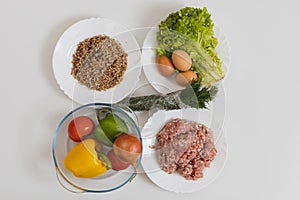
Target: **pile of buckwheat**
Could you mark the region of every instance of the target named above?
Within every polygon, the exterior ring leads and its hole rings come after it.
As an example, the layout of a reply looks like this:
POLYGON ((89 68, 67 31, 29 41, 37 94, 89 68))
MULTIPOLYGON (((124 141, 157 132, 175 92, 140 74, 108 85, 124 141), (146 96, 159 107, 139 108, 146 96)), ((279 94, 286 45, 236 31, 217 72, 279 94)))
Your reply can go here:
POLYGON ((115 86, 121 82, 124 74, 127 68, 127 53, 123 49, 120 43, 114 39, 104 35, 99 35, 86 39, 79 43, 75 52, 73 55, 71 75, 80 83, 86 86, 90 89, 99 91, 106 90, 115 86))

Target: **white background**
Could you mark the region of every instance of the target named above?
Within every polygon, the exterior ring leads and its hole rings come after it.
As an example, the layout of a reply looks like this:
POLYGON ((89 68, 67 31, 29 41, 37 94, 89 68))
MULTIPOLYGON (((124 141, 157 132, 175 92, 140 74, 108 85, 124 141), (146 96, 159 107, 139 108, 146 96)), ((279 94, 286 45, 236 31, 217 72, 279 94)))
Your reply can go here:
POLYGON ((124 1, 110 0, 105 1, 97 0, 53 0, 49 1, 33 0, 2 0, 0 4, 0 39, 1 71, 0 75, 1 101, 0 107, 1 115, 0 174, 0 199, 115 199, 198 199, 242 199, 246 200, 261 199, 300 199, 300 136, 299 125, 300 99, 299 91, 300 80, 299 49, 300 43, 299 0, 253 0, 249 1, 229 0, 186 1, 182 0, 128 0, 124 1), (223 172, 215 182, 199 192, 181 195, 165 191, 156 186, 144 175, 139 175, 133 182, 114 192, 105 194, 72 194, 63 189, 56 180, 51 153, 51 143, 56 126, 64 115, 72 109, 72 103, 59 88, 53 76, 51 63, 53 50, 58 39, 67 27, 81 19, 93 16, 104 17, 118 21, 131 29, 150 26, 159 21, 163 16, 177 8, 186 5, 207 6, 214 20, 225 32, 231 45, 232 59, 231 67, 224 82, 226 91, 226 114, 225 129, 229 146, 229 156, 223 172))

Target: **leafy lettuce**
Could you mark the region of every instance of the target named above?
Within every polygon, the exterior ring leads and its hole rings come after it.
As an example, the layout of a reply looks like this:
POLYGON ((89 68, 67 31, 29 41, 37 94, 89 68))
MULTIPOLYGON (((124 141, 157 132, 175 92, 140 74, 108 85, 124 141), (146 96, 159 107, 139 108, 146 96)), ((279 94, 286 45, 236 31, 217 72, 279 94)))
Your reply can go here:
POLYGON ((177 12, 171 14, 159 24, 159 29, 157 33, 157 38, 158 44, 157 53, 160 55, 164 55, 171 57, 172 52, 177 49, 181 49, 189 53, 193 61, 192 68, 198 75, 202 85, 206 86, 210 86, 220 80, 224 77, 224 73, 222 69, 222 63, 217 54, 216 49, 218 42, 213 30, 214 24, 208 11, 205 7, 203 9, 199 8, 186 7, 177 12))

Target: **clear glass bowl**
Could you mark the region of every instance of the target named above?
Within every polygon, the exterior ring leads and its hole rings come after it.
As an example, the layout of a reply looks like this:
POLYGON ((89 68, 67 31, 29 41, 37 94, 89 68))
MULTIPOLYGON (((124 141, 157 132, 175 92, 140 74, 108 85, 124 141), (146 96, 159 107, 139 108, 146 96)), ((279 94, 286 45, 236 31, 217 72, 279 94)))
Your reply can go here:
MULTIPOLYGON (((115 105, 98 103, 93 103, 78 107, 65 116, 59 124, 57 128, 53 139, 52 148, 52 153, 55 166, 56 170, 56 174, 59 182, 64 188, 72 192, 78 193, 83 192, 89 192, 96 193, 109 192, 117 189, 123 186, 130 181, 136 175, 133 167, 131 166, 124 170, 118 171, 110 169, 106 173, 96 177, 92 178, 79 178, 73 175, 73 173, 66 169, 64 165, 64 159, 68 153, 76 143, 69 139, 68 134, 68 126, 71 120, 77 117, 82 116, 88 116, 94 121, 95 127, 99 125, 97 118, 97 110, 103 108, 108 108, 112 110, 113 114, 119 117, 124 120, 127 125, 129 133, 135 135, 142 142, 140 131, 137 125, 137 118, 132 110, 127 107, 119 105, 115 105)), ((103 152, 108 152, 113 147, 102 144, 103 152)), ((137 167, 139 166, 141 159, 142 155, 141 154, 137 161, 137 167)))

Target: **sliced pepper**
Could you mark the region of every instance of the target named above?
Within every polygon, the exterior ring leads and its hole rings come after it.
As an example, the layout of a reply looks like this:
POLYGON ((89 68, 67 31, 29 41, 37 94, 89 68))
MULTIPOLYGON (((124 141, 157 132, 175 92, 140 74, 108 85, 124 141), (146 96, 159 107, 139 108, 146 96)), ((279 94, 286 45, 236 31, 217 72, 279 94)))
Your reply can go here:
POLYGON ((99 160, 101 160, 106 166, 107 170, 112 169, 112 165, 110 159, 103 153, 102 152, 98 153, 98 155, 99 160))
MULTIPOLYGON (((114 114, 112 110, 108 109, 104 108, 106 109, 100 109, 98 112, 99 128, 100 126, 101 130, 105 135, 110 142, 111 146, 117 136, 117 135, 123 132, 128 132, 128 128, 125 122, 121 118, 114 114), (106 112, 107 113, 105 117, 102 120, 101 118, 101 114, 102 112, 106 112)), ((100 140, 101 142, 103 141, 101 140, 100 140)))
POLYGON ((74 175, 74 176, 82 178, 92 178, 96 176, 100 175, 106 172, 107 170, 106 163, 98 159, 98 155, 97 151, 99 151, 100 147, 100 145, 96 140, 92 139, 87 139, 80 142, 74 146, 72 150, 69 152, 65 158, 64 163, 66 169, 70 170, 74 175))

